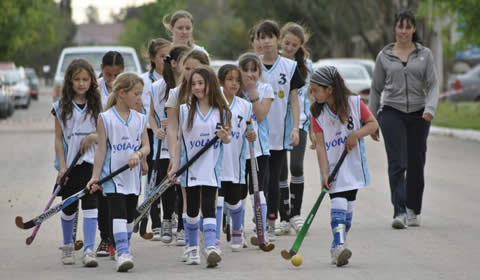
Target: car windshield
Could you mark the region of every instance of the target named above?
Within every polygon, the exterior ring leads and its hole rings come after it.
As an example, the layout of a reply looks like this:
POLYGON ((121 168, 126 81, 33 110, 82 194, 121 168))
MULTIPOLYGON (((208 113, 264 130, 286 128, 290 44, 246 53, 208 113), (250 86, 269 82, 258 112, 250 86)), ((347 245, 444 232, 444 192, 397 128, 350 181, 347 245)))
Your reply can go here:
POLYGON ((344 80, 365 80, 369 78, 366 74, 366 70, 362 71, 363 69, 359 67, 353 67, 341 65, 338 65, 337 68, 341 75, 344 80))
MULTIPOLYGON (((87 52, 85 53, 77 53, 65 54, 62 66, 61 67, 61 75, 63 76, 69 64, 75 59, 84 59, 88 61, 92 65, 98 77, 101 71, 100 66, 102 59, 105 53, 103 52, 96 53, 92 52, 87 52)), ((137 74, 138 70, 134 61, 133 55, 130 53, 120 52, 124 60, 125 64, 125 72, 133 72, 137 74)))

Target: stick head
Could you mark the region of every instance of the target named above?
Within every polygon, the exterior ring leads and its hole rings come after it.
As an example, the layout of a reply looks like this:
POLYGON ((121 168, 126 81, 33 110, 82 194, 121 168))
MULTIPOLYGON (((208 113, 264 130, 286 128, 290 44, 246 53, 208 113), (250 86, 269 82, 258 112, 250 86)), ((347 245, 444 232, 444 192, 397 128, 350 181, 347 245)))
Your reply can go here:
POLYGON ((293 255, 289 254, 291 253, 285 249, 284 248, 281 252, 281 256, 286 260, 290 260, 291 259, 293 255))
POLYGON ((17 216, 15 219, 15 223, 18 228, 24 229, 24 227, 23 218, 21 216, 17 216))
POLYGON ((34 239, 33 240, 32 236, 29 236, 26 240, 26 245, 30 245, 33 241, 34 239))
POLYGON ((153 233, 149 232, 147 233, 146 233, 140 236, 144 239, 149 240, 151 240, 153 237, 153 233))
POLYGON ((260 249, 261 249, 266 252, 268 252, 272 251, 275 247, 276 246, 272 243, 264 243, 259 245, 260 249))
POLYGON ((77 251, 83 248, 84 244, 82 240, 76 240, 74 244, 74 250, 77 251))

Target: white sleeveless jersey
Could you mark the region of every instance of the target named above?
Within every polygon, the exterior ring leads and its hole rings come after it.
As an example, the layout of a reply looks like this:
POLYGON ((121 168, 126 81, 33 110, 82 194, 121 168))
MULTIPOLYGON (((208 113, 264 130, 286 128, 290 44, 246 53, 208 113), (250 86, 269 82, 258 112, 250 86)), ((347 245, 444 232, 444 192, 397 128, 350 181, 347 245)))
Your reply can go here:
MULTIPOLYGON (((64 156, 67 168, 72 164, 73 160, 80 149, 81 141, 89 134, 96 132, 96 122, 92 115, 87 115, 88 104, 82 109, 72 101, 73 108, 71 118, 67 120, 65 126, 62 120, 62 112, 59 106, 59 100, 53 104, 53 108, 57 119, 58 119, 63 135, 63 142, 64 156)), ((79 165, 85 162, 93 164, 96 145, 94 144, 85 152, 77 162, 76 165, 79 165)), ((56 169, 59 170, 58 160, 56 159, 54 164, 56 169)))
MULTIPOLYGON (((346 123, 342 124, 339 119, 329 108, 327 104, 324 104, 323 110, 316 121, 323 131, 329 167, 329 174, 331 173, 345 148, 347 138, 352 132, 361 128, 360 101, 360 96, 352 96, 348 98, 351 115, 346 123)), ((363 138, 361 138, 357 146, 348 153, 336 176, 336 180, 332 183, 332 187, 329 192, 334 193, 347 191, 361 188, 369 184, 370 180, 366 159, 365 147, 363 138)))
MULTIPOLYGON (((158 76, 155 71, 151 73, 148 71, 139 76, 143 79, 144 85, 142 93, 142 110, 144 114, 148 117, 150 112, 150 103, 151 91, 153 82, 158 81, 161 77, 158 76)), ((147 128, 150 128, 150 126, 147 121, 147 128)))
POLYGON ((102 106, 102 110, 104 111, 106 107, 110 93, 109 93, 107 88, 106 83, 103 77, 97 80, 99 89, 100 91, 102 106))
MULTIPOLYGON (((102 173, 102 178, 126 164, 132 155, 141 148, 141 136, 146 124, 146 116, 134 110, 130 110, 130 114, 127 121, 122 119, 116 109, 113 107, 108 110, 100 114, 105 127, 107 146, 107 150, 102 173)), ((104 193, 111 193, 132 194, 139 195, 141 187, 141 163, 134 168, 126 170, 112 179, 103 184, 104 193)))
POLYGON ((232 139, 229 144, 224 145, 222 164, 222 181, 231 182, 238 184, 245 184, 245 177, 246 155, 248 153, 247 148, 248 142, 246 138, 247 126, 246 121, 250 119, 252 114, 252 104, 244 99, 235 96, 230 106, 230 110, 232 114, 231 125, 231 133, 232 139))
MULTIPOLYGON (((251 118, 252 120, 252 124, 257 135, 257 139, 254 143, 254 149, 256 157, 263 156, 270 156, 269 141, 269 125, 267 117, 262 121, 258 123, 252 108, 252 114, 251 118)), ((259 101, 260 102, 264 99, 274 99, 274 94, 273 89, 270 85, 265 83, 257 82, 256 88, 257 90, 259 101)), ((247 92, 243 92, 243 96, 246 100, 251 101, 247 92)), ((248 151, 246 159, 250 159, 250 154, 248 151)))
MULTIPOLYGON (((180 105, 180 115, 179 126, 182 130, 181 149, 181 161, 180 168, 189 160, 211 140, 215 136, 217 124, 221 123, 219 111, 215 108, 211 108, 206 116, 202 115, 198 108, 194 108, 195 112, 192 129, 188 130, 187 126, 188 120, 188 114, 189 110, 186 104, 180 105)), ((221 174, 223 151, 223 143, 219 140, 211 147, 184 172, 181 177, 181 185, 187 187, 202 185, 220 187, 221 185, 221 174)))
MULTIPOLYGON (((161 120, 168 118, 165 111, 165 104, 166 100, 165 98, 166 84, 165 80, 162 78, 152 84, 151 96, 153 101, 154 108, 154 112, 153 112, 156 123, 159 128, 161 127, 161 120)), ((170 157, 168 152, 168 148, 167 137, 165 137, 161 142, 161 148, 160 159, 169 159, 170 157)), ((153 159, 156 159, 157 154, 158 150, 158 143, 159 139, 154 136, 154 143, 153 159)))
POLYGON ((309 114, 310 116, 310 103, 308 93, 309 82, 310 78, 313 73, 313 70, 312 61, 309 59, 306 60, 306 65, 308 69, 308 74, 305 81, 305 85, 301 88, 298 91, 298 96, 300 113, 299 122, 299 129, 301 129, 307 132, 309 131, 310 121, 309 114))
POLYGON ((201 46, 194 44, 193 47, 193 49, 202 51, 204 53, 208 56, 206 57, 209 57, 209 54, 205 48, 201 46))
POLYGON ((269 138, 270 142, 270 150, 283 150, 287 149, 291 150, 293 148, 289 145, 290 141, 290 134, 293 128, 293 121, 289 99, 290 95, 290 84, 296 68, 296 62, 292 60, 279 56, 278 56, 277 60, 269 70, 263 65, 261 80, 263 83, 267 83, 271 85, 274 91, 275 97, 267 117, 270 128, 275 128, 270 130, 269 138))

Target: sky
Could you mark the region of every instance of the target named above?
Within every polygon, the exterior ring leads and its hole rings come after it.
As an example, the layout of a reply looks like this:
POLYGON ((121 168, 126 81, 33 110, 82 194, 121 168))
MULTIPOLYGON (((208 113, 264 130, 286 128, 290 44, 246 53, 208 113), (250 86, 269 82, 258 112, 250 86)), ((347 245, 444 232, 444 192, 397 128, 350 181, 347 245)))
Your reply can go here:
POLYGON ((72 15, 74 22, 78 24, 85 23, 87 19, 85 11, 87 7, 91 5, 96 6, 98 10, 101 23, 109 22, 111 12, 117 13, 121 8, 132 6, 139 6, 149 2, 153 2, 156 0, 72 0, 72 15))

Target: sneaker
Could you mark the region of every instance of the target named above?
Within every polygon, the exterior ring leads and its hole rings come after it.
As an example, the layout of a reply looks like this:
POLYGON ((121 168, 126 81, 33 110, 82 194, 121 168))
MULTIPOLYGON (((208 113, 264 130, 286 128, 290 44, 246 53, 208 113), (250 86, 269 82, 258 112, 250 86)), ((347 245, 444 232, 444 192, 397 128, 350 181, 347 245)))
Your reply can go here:
POLYGON ((197 246, 193 246, 187 250, 187 254, 186 263, 188 265, 199 265, 202 263, 200 262, 199 247, 197 246))
POLYGON ((171 243, 172 241, 172 224, 170 220, 165 220, 162 222, 161 235, 161 241, 165 243, 171 243))
POLYGON ((109 255, 111 260, 115 260, 117 259, 116 255, 116 251, 115 247, 111 241, 108 241, 107 246, 107 250, 109 253, 109 255))
POLYGON ((275 224, 273 223, 274 224, 267 223, 266 228, 267 233, 266 235, 268 239, 269 242, 271 242, 275 241, 276 234, 275 233, 275 224))
POLYGON ((189 248, 186 246, 185 245, 181 259, 182 262, 186 262, 188 258, 189 252, 189 248))
POLYGON ((67 244, 61 247, 62 253, 62 257, 61 257, 63 265, 71 265, 75 264, 74 251, 74 245, 72 244, 67 244))
POLYGON ((304 219, 299 215, 290 218, 290 223, 291 227, 296 231, 297 234, 300 231, 304 223, 304 219))
POLYGON ((232 231, 232 235, 231 246, 232 252, 240 252, 243 247, 244 241, 243 237, 243 233, 240 229, 239 231, 232 231))
POLYGON ((346 249, 344 245, 337 245, 336 247, 331 249, 332 263, 336 264, 337 268, 345 265, 349 263, 349 258, 351 258, 352 254, 351 250, 347 248, 346 249))
POLYGON ((93 251, 89 249, 88 248, 84 253, 83 255, 82 262, 85 267, 97 267, 98 265, 98 263, 95 257, 95 253, 93 253, 93 251))
POLYGON ((408 227, 406 221, 406 214, 400 214, 394 218, 392 223, 392 227, 396 229, 404 229, 408 227))
POLYGON ((414 210, 412 210, 408 208, 406 208, 406 212, 407 216, 406 218, 408 227, 409 226, 412 226, 417 227, 415 226, 420 226, 420 215, 415 214, 414 210))
POLYGON ((219 240, 215 240, 215 247, 219 255, 223 254, 222 253, 221 248, 221 241, 219 240))
POLYGON ((216 267, 221 260, 221 257, 219 253, 215 247, 210 247, 206 249, 207 268, 212 268, 216 267))
POLYGON ((185 244, 185 234, 183 230, 180 230, 180 231, 176 233, 176 246, 185 246, 186 242, 185 244))
POLYGON ((285 235, 289 235, 290 233, 291 227, 290 223, 286 221, 282 221, 275 230, 275 234, 278 236, 285 235))
POLYGON ((134 266, 132 255, 128 254, 123 254, 119 256, 118 255, 117 264, 117 272, 128 272, 128 270, 132 269, 134 266))
POLYGON ((109 240, 103 239, 102 239, 96 250, 96 256, 99 257, 105 257, 109 256, 109 252, 107 251, 108 241, 109 240))
POLYGON ((161 228, 155 228, 153 229, 152 230, 153 236, 151 240, 152 241, 161 241, 161 228))

